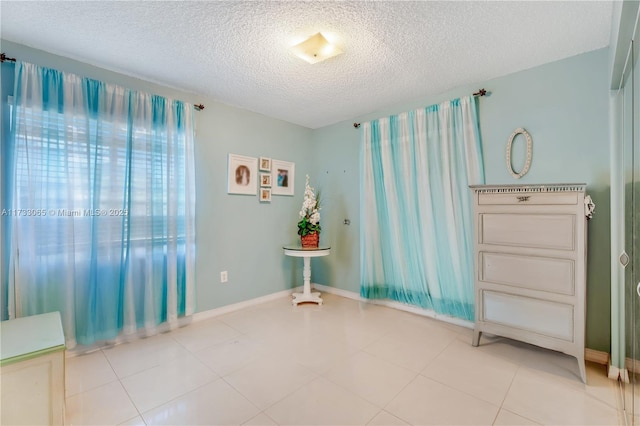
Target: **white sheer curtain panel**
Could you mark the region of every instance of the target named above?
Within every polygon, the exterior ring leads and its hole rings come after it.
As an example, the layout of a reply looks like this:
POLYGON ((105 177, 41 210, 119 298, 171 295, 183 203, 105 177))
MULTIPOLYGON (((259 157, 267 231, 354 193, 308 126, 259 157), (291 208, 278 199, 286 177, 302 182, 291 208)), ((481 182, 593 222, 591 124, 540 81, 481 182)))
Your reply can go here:
POLYGON ((87 345, 140 331, 152 335, 161 322, 176 326, 178 317, 194 313, 195 205, 193 107, 189 104, 19 61, 16 65, 10 148, 10 192, 8 202, 12 211, 21 212, 10 219, 9 280, 9 314, 14 317, 61 311, 68 346, 87 345))

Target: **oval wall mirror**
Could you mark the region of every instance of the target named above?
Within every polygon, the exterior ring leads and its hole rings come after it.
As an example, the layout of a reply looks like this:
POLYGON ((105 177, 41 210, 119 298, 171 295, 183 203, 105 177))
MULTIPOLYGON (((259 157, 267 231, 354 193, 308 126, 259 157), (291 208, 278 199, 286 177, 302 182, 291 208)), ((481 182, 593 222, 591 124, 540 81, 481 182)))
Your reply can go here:
POLYGON ((523 128, 518 128, 509 137, 506 149, 506 158, 507 168, 510 173, 514 178, 518 179, 525 175, 529 170, 531 164, 532 152, 532 140, 530 134, 523 128), (520 134, 526 138, 526 158, 524 166, 521 171, 517 173, 513 170, 512 161, 512 156, 511 152, 514 140, 520 134))

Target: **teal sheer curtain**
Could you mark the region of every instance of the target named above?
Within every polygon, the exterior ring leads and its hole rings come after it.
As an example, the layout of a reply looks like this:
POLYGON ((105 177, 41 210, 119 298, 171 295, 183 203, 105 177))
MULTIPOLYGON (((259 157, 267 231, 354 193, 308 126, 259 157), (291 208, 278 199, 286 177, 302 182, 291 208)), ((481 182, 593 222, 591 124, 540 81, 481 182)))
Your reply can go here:
POLYGON ((471 195, 468 185, 484 183, 484 175, 481 144, 475 98, 466 97, 426 108, 372 121, 362 125, 361 175, 361 296, 370 299, 389 299, 432 310, 438 313, 469 320, 474 319, 473 231, 471 195))
POLYGON ((18 62, 16 66, 10 137, 7 152, 11 158, 5 172, 11 184, 5 206, 9 220, 8 313, 12 318, 60 310, 68 346, 85 345, 138 332, 153 334, 161 323, 177 324, 178 317, 194 313, 195 205, 192 105, 31 64, 18 62))

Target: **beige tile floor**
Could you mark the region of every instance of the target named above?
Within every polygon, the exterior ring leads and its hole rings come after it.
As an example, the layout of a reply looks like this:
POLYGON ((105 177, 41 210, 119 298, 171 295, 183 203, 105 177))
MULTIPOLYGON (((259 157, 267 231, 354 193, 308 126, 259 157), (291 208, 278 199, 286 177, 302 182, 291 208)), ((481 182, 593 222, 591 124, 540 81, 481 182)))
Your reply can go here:
POLYGON ((283 298, 221 316, 156 336, 68 358, 66 366, 67 393, 66 421, 74 425, 104 424, 149 425, 424 425, 439 424, 462 425, 592 425, 615 425, 619 423, 614 382, 606 378, 604 365, 587 364, 588 385, 580 382, 576 359, 561 354, 502 338, 483 338, 479 348, 471 347, 471 330, 382 306, 366 304, 326 293, 324 306, 309 305, 291 306, 289 299, 283 298))
POLYGON ((624 395, 625 402, 624 402, 627 406, 627 425, 629 426, 633 425, 640 426, 640 391, 638 388, 637 384, 640 383, 640 373, 631 374, 630 380, 637 385, 635 390, 627 385, 626 390, 621 387, 619 393, 624 395), (631 417, 633 412, 635 415, 633 419, 631 417))

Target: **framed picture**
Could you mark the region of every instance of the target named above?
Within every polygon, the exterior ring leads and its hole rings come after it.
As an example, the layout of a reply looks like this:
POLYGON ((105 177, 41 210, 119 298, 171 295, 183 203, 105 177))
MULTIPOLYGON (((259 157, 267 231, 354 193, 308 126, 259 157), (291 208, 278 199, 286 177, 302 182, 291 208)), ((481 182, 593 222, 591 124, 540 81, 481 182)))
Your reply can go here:
POLYGON ((259 178, 257 170, 258 161, 256 158, 233 154, 228 154, 228 188, 227 192, 231 194, 256 195, 258 182, 259 178))
POLYGON ((271 200, 271 195, 272 193, 270 188, 260 188, 260 202, 270 202, 271 200))
POLYGON ((271 181, 272 182, 271 178, 272 178, 270 173, 261 173, 260 176, 260 186, 263 187, 271 187, 272 185, 271 181))
POLYGON ((295 164, 291 162, 276 160, 272 160, 272 168, 271 172, 272 180, 272 193, 275 195, 283 195, 294 196, 295 171, 295 164))
POLYGON ((266 157, 260 157, 259 160, 259 170, 261 171, 265 171, 270 172, 271 170, 271 159, 266 157))

